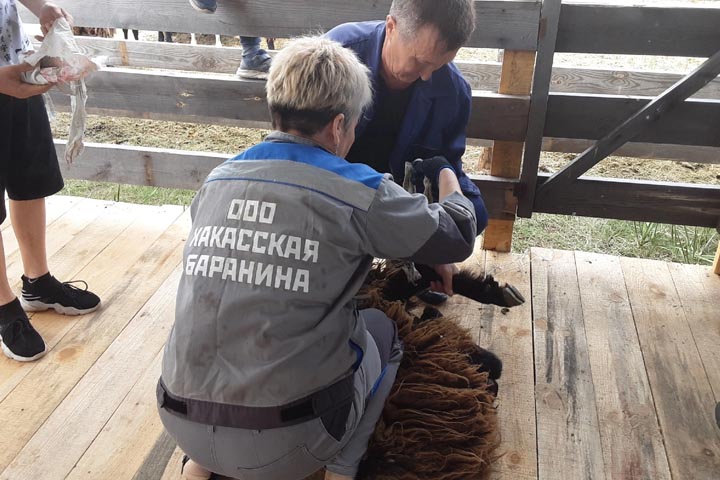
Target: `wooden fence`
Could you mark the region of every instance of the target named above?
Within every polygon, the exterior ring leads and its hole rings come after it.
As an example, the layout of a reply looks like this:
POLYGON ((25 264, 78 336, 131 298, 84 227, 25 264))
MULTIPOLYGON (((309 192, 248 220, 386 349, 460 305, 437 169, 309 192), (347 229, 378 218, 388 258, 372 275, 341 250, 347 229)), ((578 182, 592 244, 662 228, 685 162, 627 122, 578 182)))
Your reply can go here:
MULTIPOLYGON (((581 68, 552 68, 555 52, 711 57, 720 49, 720 8, 611 6, 559 1, 475 1, 479 24, 467 46, 504 49, 503 62, 457 62, 473 88, 473 114, 467 131, 471 142, 492 147, 491 175, 472 176, 485 196, 492 222, 485 234, 485 248, 509 250, 515 215, 529 216, 534 212, 578 215, 720 228, 720 186, 581 177, 538 197, 550 176, 537 172, 541 149, 580 153, 684 77, 673 73, 581 68)), ((90 113, 203 123, 268 127, 268 117, 263 82, 240 80, 231 75, 240 63, 240 49, 79 37, 78 41, 89 54, 107 55, 111 67, 88 80, 90 113)), ((65 0, 63 4, 73 15, 78 26, 283 37, 323 31, 343 22, 385 18, 391 0, 222 1, 214 16, 194 12, 186 0, 65 0)), ((617 153, 641 157, 720 164, 720 80, 713 80, 702 90, 632 135, 617 153)), ((64 172, 67 177, 165 187, 197 188, 207 173, 227 156, 115 145, 89 145, 80 162, 64 172)), ((55 104, 62 109, 69 106, 67 97, 55 96, 55 104)), ((34 21, 26 11, 23 18, 34 21)))

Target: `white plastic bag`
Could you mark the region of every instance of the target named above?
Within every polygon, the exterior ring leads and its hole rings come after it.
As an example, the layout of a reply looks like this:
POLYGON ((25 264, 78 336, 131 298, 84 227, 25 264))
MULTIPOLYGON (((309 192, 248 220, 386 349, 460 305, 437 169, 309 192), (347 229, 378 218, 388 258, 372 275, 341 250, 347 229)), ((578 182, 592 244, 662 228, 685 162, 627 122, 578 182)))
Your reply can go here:
MULTIPOLYGON (((87 98, 87 93, 84 78, 96 71, 103 65, 100 59, 91 59, 82 54, 73 36, 71 27, 64 18, 57 19, 45 37, 39 49, 23 58, 23 61, 35 67, 32 71, 23 74, 25 82, 41 85, 51 83, 57 83, 59 90, 71 96, 71 106, 72 118, 65 153, 65 160, 69 164, 82 153, 84 146, 83 141, 86 123, 86 113, 85 106, 87 98)), ((52 116, 52 101, 48 102, 49 96, 46 96, 46 104, 50 107, 49 116, 52 116)))

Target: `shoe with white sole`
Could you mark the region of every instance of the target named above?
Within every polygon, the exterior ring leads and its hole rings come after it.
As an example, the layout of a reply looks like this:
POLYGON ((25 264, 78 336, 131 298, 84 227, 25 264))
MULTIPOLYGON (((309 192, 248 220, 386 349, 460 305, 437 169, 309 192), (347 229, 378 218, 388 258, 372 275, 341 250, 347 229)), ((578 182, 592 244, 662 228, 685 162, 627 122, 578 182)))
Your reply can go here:
POLYGON ((0 347, 4 355, 14 360, 22 362, 28 362, 36 360, 44 355, 47 351, 46 346, 41 336, 32 326, 26 314, 23 310, 17 298, 8 304, 0 306, 0 347))
POLYGON ((190 4, 196 10, 205 13, 211 14, 215 12, 217 8, 217 0, 189 0, 190 4))
POLYGON ((59 313, 67 315, 79 315, 89 313, 97 309, 100 304, 100 297, 87 290, 87 284, 83 281, 60 282, 48 272, 42 276, 35 279, 30 279, 23 275, 22 280, 23 284, 20 302, 24 310, 32 312, 52 309, 59 313), (73 283, 84 283, 84 289, 76 287, 73 283))

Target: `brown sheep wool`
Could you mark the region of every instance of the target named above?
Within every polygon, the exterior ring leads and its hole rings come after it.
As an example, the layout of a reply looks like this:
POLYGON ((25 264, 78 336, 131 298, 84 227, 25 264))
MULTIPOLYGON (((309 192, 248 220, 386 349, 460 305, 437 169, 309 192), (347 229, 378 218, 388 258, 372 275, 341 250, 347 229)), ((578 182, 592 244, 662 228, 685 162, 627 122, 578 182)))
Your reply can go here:
MULTIPOLYGON (((419 316, 413 313, 419 310, 412 302, 388 301, 381 297, 387 277, 393 273, 393 268, 379 263, 371 272, 364 287, 358 295, 358 308, 378 308, 396 322, 404 347, 404 356, 381 418, 370 440, 367 453, 361 465, 357 480, 475 480, 488 478, 493 462, 500 456, 496 453, 499 442, 497 415, 493 405, 496 397, 488 388, 488 373, 470 359, 479 350, 470 333, 450 318, 442 317, 436 318, 427 310, 419 316)), ((318 472, 307 480, 322 480, 323 472, 318 472)))
POLYGON ((405 353, 394 385, 369 445, 358 479, 377 480, 444 480, 479 479, 487 477, 495 459, 499 440, 497 417, 494 406, 495 396, 488 389, 488 373, 471 362, 471 356, 479 350, 470 333, 450 318, 441 317, 424 320, 410 312, 417 310, 408 302, 387 302, 380 295, 385 280, 391 271, 378 264, 368 279, 367 286, 360 294, 360 308, 379 308, 396 322, 405 353))

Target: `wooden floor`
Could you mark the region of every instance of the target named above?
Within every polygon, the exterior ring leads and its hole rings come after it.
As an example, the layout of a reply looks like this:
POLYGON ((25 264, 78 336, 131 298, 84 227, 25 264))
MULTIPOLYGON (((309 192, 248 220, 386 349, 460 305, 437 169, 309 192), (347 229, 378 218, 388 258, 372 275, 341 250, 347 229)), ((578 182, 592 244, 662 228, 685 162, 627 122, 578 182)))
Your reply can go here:
MULTIPOLYGON (((710 274, 710 268, 575 252, 533 249, 528 256, 479 252, 468 261, 516 285, 532 302, 508 311, 454 298, 447 309, 475 332, 481 344, 494 350, 505 362, 500 387, 500 406, 504 455, 497 465, 496 479, 720 479, 720 432, 712 412, 720 397, 720 277, 710 274)), ((171 326, 183 244, 189 230, 189 214, 180 207, 151 207, 56 196, 49 201, 47 247, 52 272, 62 279, 83 279, 103 298, 103 307, 93 314, 70 318, 43 312, 31 317, 52 350, 40 361, 25 365, 0 357, 0 480, 107 479, 178 479, 179 453, 163 431, 156 414, 154 388, 158 376, 163 345, 171 326)), ((3 224, 3 236, 10 279, 18 280, 23 270, 12 229, 3 224)))

